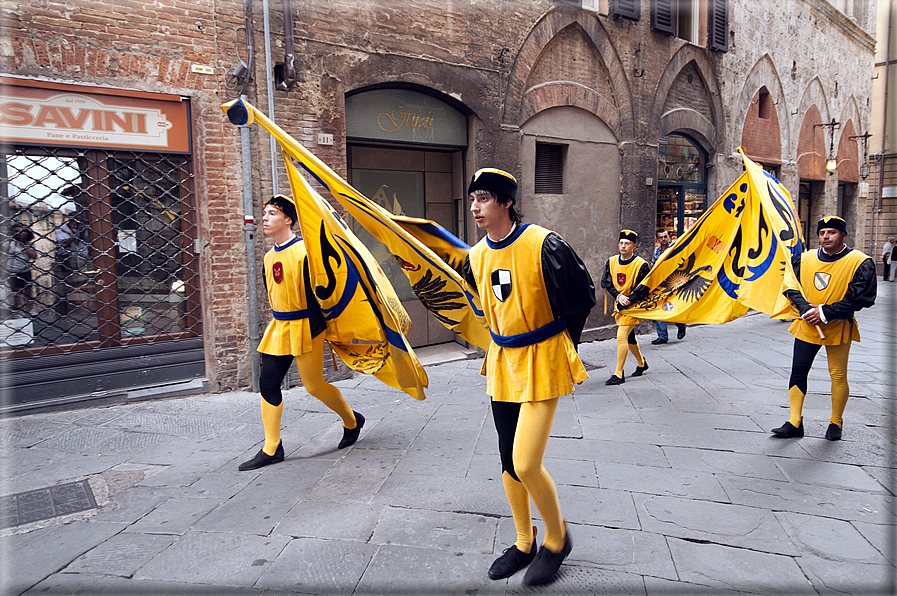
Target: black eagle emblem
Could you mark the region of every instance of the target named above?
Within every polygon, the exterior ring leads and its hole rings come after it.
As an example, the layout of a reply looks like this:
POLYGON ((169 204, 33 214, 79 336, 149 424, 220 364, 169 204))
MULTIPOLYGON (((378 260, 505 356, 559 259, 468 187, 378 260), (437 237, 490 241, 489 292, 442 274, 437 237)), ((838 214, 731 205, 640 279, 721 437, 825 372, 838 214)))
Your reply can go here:
POLYGON ((707 265, 694 269, 696 257, 693 253, 680 263, 678 267, 651 292, 649 296, 638 304, 638 308, 654 309, 669 297, 675 295, 685 302, 693 302, 699 299, 711 284, 713 279, 701 277, 701 274, 712 270, 711 266, 707 265))
POLYGON ((413 285, 412 289, 423 304, 439 321, 446 325, 451 326, 457 325, 458 321, 452 319, 443 314, 447 311, 464 309, 463 292, 445 291, 447 281, 434 276, 429 268, 424 275, 413 285))

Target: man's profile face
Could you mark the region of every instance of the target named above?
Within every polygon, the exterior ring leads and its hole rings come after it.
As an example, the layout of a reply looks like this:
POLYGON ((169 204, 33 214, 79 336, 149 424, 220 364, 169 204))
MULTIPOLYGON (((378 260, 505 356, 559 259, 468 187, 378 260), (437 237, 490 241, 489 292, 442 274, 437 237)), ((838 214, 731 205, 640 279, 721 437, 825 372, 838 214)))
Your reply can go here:
POLYGON ((292 223, 291 219, 287 217, 281 209, 273 205, 265 205, 263 217, 263 230, 265 235, 278 237, 277 236, 290 228, 292 223))

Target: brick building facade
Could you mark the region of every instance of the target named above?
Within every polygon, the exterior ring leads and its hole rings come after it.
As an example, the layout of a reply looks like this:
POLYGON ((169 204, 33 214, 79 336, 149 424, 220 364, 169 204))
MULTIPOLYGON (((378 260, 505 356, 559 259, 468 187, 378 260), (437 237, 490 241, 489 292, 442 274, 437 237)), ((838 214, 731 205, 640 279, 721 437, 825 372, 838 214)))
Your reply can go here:
MULTIPOLYGON (((576 248, 597 282, 622 226, 637 230, 645 240, 638 249, 645 257, 653 251, 653 232, 659 226, 682 233, 742 171, 734 150, 741 144, 787 185, 807 222, 824 213, 841 212, 856 229, 859 246, 866 200, 858 192, 857 167, 863 156, 854 138, 870 127, 869 99, 874 47, 874 10, 861 3, 838 4, 819 0, 751 2, 744 0, 693 0, 637 2, 521 0, 437 2, 306 0, 268 4, 273 94, 269 99, 265 60, 265 22, 262 1, 249 2, 252 61, 244 32, 244 3, 235 0, 142 2, 114 0, 101 9, 88 2, 37 3, 3 15, 2 72, 16 79, 169 94, 189 101, 195 237, 202 325, 203 371, 215 391, 250 385, 248 291, 239 130, 227 123, 219 108, 240 86, 232 74, 240 59, 248 63, 247 99, 264 112, 272 101, 274 121, 367 195, 438 221, 472 245, 480 235, 466 214, 465 185, 473 171, 488 166, 504 168, 518 177, 523 218, 558 231, 576 248), (286 57, 283 5, 292 5, 293 65, 286 57), (840 165, 833 175, 823 168, 831 146, 840 165)), ((269 140, 260 128, 250 128, 254 217, 274 187, 269 140)), ((452 340, 410 300, 406 304, 415 323, 413 346, 452 340)), ((586 337, 597 338, 611 321, 598 305, 589 320, 586 337)), ((262 327, 268 318, 261 281, 255 285, 262 327)), ((258 272, 266 247, 260 237, 254 248, 258 272)), ((280 192, 289 186, 281 167, 275 181, 280 192)))

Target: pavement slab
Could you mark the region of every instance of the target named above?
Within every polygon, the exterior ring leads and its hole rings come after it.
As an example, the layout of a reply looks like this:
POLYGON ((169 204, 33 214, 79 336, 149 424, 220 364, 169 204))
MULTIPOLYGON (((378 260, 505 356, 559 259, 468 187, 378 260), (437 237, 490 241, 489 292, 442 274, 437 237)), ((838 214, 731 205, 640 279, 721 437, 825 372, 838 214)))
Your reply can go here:
POLYGON ((399 545, 455 552, 490 554, 494 551, 494 539, 497 523, 497 518, 478 515, 390 507, 386 507, 383 512, 371 539, 372 543, 379 545, 399 545))
POLYGON ((290 541, 276 560, 267 567, 254 586, 275 593, 302 593, 327 595, 352 594, 365 571, 370 564, 376 550, 374 545, 352 541, 330 540, 311 538, 301 538, 290 541))
POLYGON ((723 451, 675 447, 663 447, 663 452, 673 469, 684 470, 691 470, 715 474, 719 473, 754 478, 763 478, 773 480, 786 480, 785 476, 775 463, 773 459, 765 455, 746 454, 723 451))
POLYGON ((352 540, 363 542, 370 540, 376 526, 382 515, 385 506, 353 503, 341 503, 310 501, 303 501, 296 502, 281 519, 273 530, 273 534, 290 536, 294 538, 316 538, 338 540, 352 540))
POLYGON ((64 569, 62 573, 75 573, 116 576, 127 578, 131 577, 135 572, 152 558, 163 550, 169 547, 177 538, 176 536, 151 534, 144 534, 129 532, 116 535, 76 559, 64 569))
POLYGON ((396 545, 379 546, 356 588, 356 594, 384 594, 407 595, 438 594, 504 594, 507 583, 503 581, 494 582, 489 579, 486 572, 494 559, 494 554, 455 552, 396 545))
POLYGON ((814 484, 822 486, 846 488, 852 490, 884 493, 888 492, 883 486, 860 467, 811 459, 796 459, 774 458, 776 464, 790 481, 807 484, 814 484))
POLYGON ((642 495, 633 495, 642 530, 665 536, 743 548, 764 552, 796 556, 801 553, 794 545, 774 514, 763 509, 720 503, 697 502, 689 499, 642 495))
POLYGON ((724 502, 728 502, 728 497, 712 473, 667 468, 645 467, 629 464, 597 463, 598 485, 603 488, 622 490, 635 494, 640 493, 658 495, 688 497, 692 499, 724 502))

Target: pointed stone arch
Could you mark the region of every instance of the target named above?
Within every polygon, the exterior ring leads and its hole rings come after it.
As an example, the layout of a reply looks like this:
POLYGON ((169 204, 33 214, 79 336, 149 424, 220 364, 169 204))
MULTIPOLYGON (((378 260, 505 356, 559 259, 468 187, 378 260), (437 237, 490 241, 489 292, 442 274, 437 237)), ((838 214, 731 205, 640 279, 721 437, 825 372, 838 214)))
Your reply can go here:
POLYGON ((601 22, 585 12, 566 7, 559 7, 546 13, 532 29, 523 44, 512 66, 505 94, 505 102, 501 121, 504 126, 518 127, 541 111, 554 107, 571 106, 587 110, 602 119, 614 132, 618 140, 634 138, 631 93, 622 62, 601 22), (564 36, 575 41, 587 41, 594 57, 601 62, 595 65, 607 81, 562 80, 540 80, 538 66, 546 51, 551 52, 553 40, 564 36))
POLYGON ((786 96, 778 73, 774 63, 768 54, 764 54, 753 66, 745 79, 731 122, 733 128, 730 132, 730 138, 743 138, 745 125, 754 97, 761 88, 765 87, 774 106, 779 129, 778 133, 781 150, 779 159, 783 160, 790 157, 793 151, 791 129, 792 131, 791 115, 786 96), (740 126, 741 130, 736 129, 740 126))
POLYGON ((655 93, 649 121, 649 138, 657 139, 676 130, 686 132, 702 145, 707 152, 725 150, 725 119, 718 82, 711 62, 705 51, 695 46, 685 45, 672 57, 658 83, 655 93), (691 94, 691 102, 678 97, 685 86, 693 86, 699 84, 703 88, 697 97, 691 94), (693 80, 696 75, 700 80, 693 80), (693 81, 688 81, 689 75, 693 81))
MULTIPOLYGON (((819 77, 814 77, 807 85, 798 105, 797 117, 793 123, 794 126, 802 127, 808 110, 815 105, 821 122, 829 122, 832 116, 824 89, 819 77)), ((792 131, 792 137, 798 137, 799 128, 792 131)))

